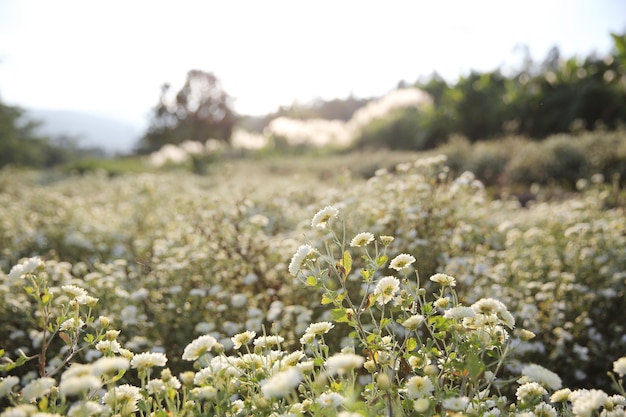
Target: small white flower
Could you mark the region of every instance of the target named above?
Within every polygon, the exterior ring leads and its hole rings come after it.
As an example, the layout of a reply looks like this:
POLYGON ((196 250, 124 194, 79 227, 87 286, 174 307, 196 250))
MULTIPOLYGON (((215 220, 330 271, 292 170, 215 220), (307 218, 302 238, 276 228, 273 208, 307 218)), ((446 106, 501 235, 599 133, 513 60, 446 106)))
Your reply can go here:
POLYGON ((61 288, 62 290, 75 298, 87 296, 88 292, 84 289, 74 285, 63 285, 61 288))
POLYGON ((329 374, 333 375, 338 374, 343 374, 353 369, 356 369, 361 367, 365 361, 365 358, 359 355, 352 353, 338 353, 328 358, 325 365, 327 370, 329 374))
POLYGON ((406 319, 402 324, 404 327, 410 330, 414 330, 418 328, 420 325, 424 323, 425 319, 424 315, 419 314, 415 314, 406 319))
POLYGON ((103 340, 98 342, 95 346, 95 348, 99 351, 103 353, 107 353, 112 352, 117 353, 119 352, 121 347, 120 343, 115 340, 103 340))
POLYGON ((85 324, 83 320, 79 318, 78 321, 73 317, 65 321, 59 326, 59 330, 64 331, 69 331, 73 330, 75 331, 83 327, 85 324))
POLYGON ((351 240, 350 245, 352 247, 360 247, 365 246, 372 242, 374 239, 374 235, 371 233, 367 232, 363 232, 358 234, 351 240))
POLYGON ((430 277, 430 280, 443 286, 455 287, 456 285, 456 279, 450 276, 442 273, 438 273, 430 277))
POLYGON ((22 278, 23 276, 34 272, 39 268, 44 266, 44 262, 38 257, 33 257, 24 261, 23 263, 13 266, 8 275, 9 278, 14 279, 22 278))
POLYGON ((400 283, 398 279, 392 276, 386 276, 381 279, 376 286, 374 293, 377 297, 377 302, 381 305, 386 304, 393 299, 396 293, 400 287, 400 283))
POLYGON ((273 336, 269 335, 271 336, 263 336, 258 338, 254 340, 253 344, 257 347, 267 347, 271 346, 278 345, 284 341, 284 338, 281 336, 273 336))
POLYGON ((452 398, 447 398, 442 401, 442 405, 445 409, 453 411, 462 411, 466 409, 469 403, 469 397, 450 397, 452 398))
POLYGON ((145 352, 134 355, 130 362, 131 368, 137 368, 138 370, 142 370, 154 367, 161 367, 166 365, 167 359, 164 353, 157 352, 145 352))
POLYGON ((530 364, 523 367, 521 371, 523 378, 523 382, 537 382, 542 385, 552 390, 556 390, 562 388, 562 382, 560 377, 555 373, 539 365, 535 364, 530 364))
POLYGON ((465 318, 470 318, 475 317, 475 311, 471 307, 463 306, 457 306, 451 308, 444 313, 444 317, 451 319, 461 320, 465 318))
POLYGON ((314 256, 317 252, 311 245, 305 244, 299 247, 294 255, 292 257, 288 269, 291 275, 295 277, 301 268, 304 261, 308 258, 314 256))
POLYGON ((5 396, 12 391, 12 389, 15 385, 19 384, 19 378, 15 376, 7 376, 7 377, 0 379, 0 398, 1 398, 5 396))
POLYGON ((613 362, 613 371, 619 375, 621 377, 623 377, 626 373, 626 356, 624 356, 613 362))
POLYGON ((104 403, 113 408, 117 408, 121 414, 130 414, 138 410, 137 407, 137 403, 142 397, 140 392, 140 388, 128 384, 124 384, 113 388, 104 394, 102 400, 104 403))
POLYGON ((520 386, 516 391, 516 396, 518 401, 522 402, 531 403, 536 398, 542 397, 547 394, 546 389, 537 382, 527 382, 520 386))
POLYGON ((315 335, 319 335, 328 333, 333 327, 334 329, 334 324, 333 324, 329 322, 319 322, 317 323, 313 323, 308 326, 305 332, 305 333, 315 335))
POLYGON ((405 388, 409 398, 414 399, 420 398, 427 397, 434 391, 434 386, 432 382, 429 377, 425 376, 412 376, 406 383, 405 388))
POLYGON ((130 360, 123 357, 103 357, 97 360, 93 363, 92 370, 93 374, 100 376, 101 375, 113 374, 118 372, 121 370, 127 370, 130 365, 130 360))
POLYGON ((233 343, 233 349, 238 349, 242 347, 240 346, 246 345, 256 336, 256 332, 252 331, 247 331, 234 335, 231 339, 233 343))
POLYGON ((208 352, 217 344, 217 340, 213 336, 209 335, 204 335, 197 338, 187 345, 184 350, 182 357, 183 360, 192 361, 196 360, 203 355, 208 352))
POLYGON ((550 402, 554 403, 563 402, 569 401, 569 395, 571 394, 571 390, 569 388, 566 388, 555 391, 550 397, 550 402))
POLYGON ((75 417, 96 416, 102 414, 103 410, 102 406, 96 402, 92 401, 79 401, 81 402, 74 403, 68 411, 67 416, 70 417, 75 417))
POLYGON ((328 221, 332 219, 337 217, 339 212, 335 207, 331 206, 326 206, 326 207, 317 212, 314 216, 311 222, 311 226, 317 228, 326 228, 328 221))
POLYGON ((34 400, 38 398, 42 397, 48 394, 52 388, 56 383, 56 379, 49 377, 43 377, 32 381, 28 384, 22 389, 22 397, 25 403, 29 403, 34 400))
POLYGON ((317 398, 316 402, 323 407, 339 407, 345 402, 345 398, 341 394, 334 392, 324 392, 317 398))
POLYGON ((399 271, 413 264, 416 260, 412 255, 401 253, 394 258, 390 263, 389 267, 397 271, 399 271))
POLYGON ((283 371, 279 372, 263 383, 261 389, 266 399, 275 398, 281 398, 285 396, 298 386, 302 379, 302 375, 298 369, 294 367, 290 367, 283 371))
POLYGON ((604 392, 600 390, 594 389, 588 390, 584 389, 573 391, 570 395, 570 400, 572 404, 572 412, 577 417, 591 417, 594 413, 596 411, 605 404, 608 399, 608 395, 604 392))

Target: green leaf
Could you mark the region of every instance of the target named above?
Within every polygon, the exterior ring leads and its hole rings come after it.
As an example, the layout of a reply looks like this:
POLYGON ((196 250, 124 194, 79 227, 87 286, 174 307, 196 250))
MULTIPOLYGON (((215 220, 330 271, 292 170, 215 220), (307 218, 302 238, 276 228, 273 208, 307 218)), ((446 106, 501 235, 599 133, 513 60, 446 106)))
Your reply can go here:
POLYGON ((52 298, 52 294, 45 294, 41 296, 41 302, 45 305, 49 303, 52 298))
POLYGON ((376 260, 376 264, 377 262, 378 267, 381 267, 387 262, 388 258, 386 255, 380 255, 376 260))
POLYGON ((476 381, 484 371, 486 367, 479 357, 474 352, 470 352, 465 358, 465 368, 468 372, 472 380, 476 381))
POLYGON ((119 370, 116 376, 115 376, 109 381, 112 383, 114 383, 118 381, 125 375, 126 371, 127 370, 121 369, 123 370, 119 370))
POLYGON ((327 294, 323 294, 321 301, 322 306, 323 305, 326 305, 334 302, 334 298, 329 297, 327 294))
POLYGON ((317 282, 317 279, 313 276, 308 276, 306 280, 306 283, 310 286, 316 286, 317 282))
POLYGON ((410 352, 416 349, 418 345, 418 344, 415 338, 410 338, 407 340, 406 347, 407 352, 410 352))
POLYGON ((346 276, 350 273, 352 266, 352 258, 349 252, 350 251, 345 250, 343 255, 342 264, 345 269, 345 272, 346 276))
POLYGON ((347 323, 348 322, 348 318, 346 317, 346 313, 345 309, 341 308, 339 308, 331 310, 331 314, 334 321, 338 323, 342 323, 343 322, 347 323))
POLYGON ((361 269, 360 274, 364 279, 365 282, 369 282, 370 276, 371 274, 369 270, 365 269, 361 269))

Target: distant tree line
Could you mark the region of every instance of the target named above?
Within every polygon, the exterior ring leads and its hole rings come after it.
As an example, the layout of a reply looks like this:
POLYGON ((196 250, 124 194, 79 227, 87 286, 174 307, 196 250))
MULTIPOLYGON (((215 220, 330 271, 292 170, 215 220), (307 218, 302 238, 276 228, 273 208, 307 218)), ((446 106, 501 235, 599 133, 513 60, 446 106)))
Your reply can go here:
POLYGON ((9 165, 25 167, 48 168, 69 162, 87 154, 101 154, 99 150, 87 149, 80 149, 77 145, 75 140, 69 137, 57 137, 53 138, 42 135, 37 132, 39 123, 28 118, 25 111, 19 107, 7 105, 0 100, 0 168, 9 165))
POLYGON ((414 86, 426 91, 433 97, 434 105, 428 110, 419 112, 414 109, 402 109, 388 119, 375 121, 358 137, 355 147, 377 147, 382 146, 394 149, 420 150, 433 148, 447 141, 452 134, 466 137, 470 142, 511 134, 521 135, 536 139, 542 139, 553 134, 585 129, 591 130, 597 127, 612 129, 626 124, 626 35, 612 35, 615 42, 615 51, 606 57, 589 56, 581 62, 574 58, 563 60, 557 47, 552 49, 544 61, 537 65, 527 58, 525 66, 512 76, 504 75, 500 69, 487 73, 472 72, 452 85, 436 74, 425 80, 416 82, 414 86))
MULTIPOLYGON (((574 58, 563 59, 555 47, 541 63, 535 64, 528 57, 523 68, 512 75, 506 75, 500 69, 486 73, 473 72, 454 83, 449 83, 436 74, 414 83, 414 87, 422 89, 432 96, 434 105, 426 109, 409 108, 398 110, 387 118, 375 120, 361 132, 354 146, 358 148, 385 147, 393 149, 422 150, 433 148, 444 143, 453 135, 462 135, 471 142, 511 134, 522 135, 539 140, 553 134, 579 129, 591 130, 599 126, 610 129, 626 124, 626 35, 612 35, 616 47, 612 54, 603 58, 591 55, 581 62, 574 58)), ((282 107, 275 112, 262 117, 246 117, 235 114, 232 106, 233 101, 217 77, 212 72, 191 69, 184 84, 178 92, 173 92, 169 84, 163 84, 159 101, 153 109, 150 126, 135 148, 136 154, 148 154, 167 144, 179 144, 187 140, 206 142, 209 138, 229 142, 235 125, 259 132, 274 118, 281 116, 304 119, 329 119, 348 120, 360 108, 367 104, 369 99, 346 98, 282 107)), ((8 164, 41 167, 54 166, 82 155, 73 140, 66 138, 51 139, 36 134, 37 123, 27 119, 22 109, 0 102, 0 168, 8 164)))

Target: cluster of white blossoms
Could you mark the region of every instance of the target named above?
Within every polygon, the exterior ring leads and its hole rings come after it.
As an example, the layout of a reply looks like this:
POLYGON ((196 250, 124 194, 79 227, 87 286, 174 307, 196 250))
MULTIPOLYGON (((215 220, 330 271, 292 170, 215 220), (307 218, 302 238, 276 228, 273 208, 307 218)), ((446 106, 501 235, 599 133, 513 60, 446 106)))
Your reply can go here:
POLYGON ((313 343, 316 338, 316 336, 320 336, 329 332, 333 327, 334 329, 334 324, 327 322, 319 322, 317 323, 312 323, 306 328, 305 333, 301 336, 300 341, 301 344, 306 345, 313 343))
POLYGON ((13 279, 17 279, 22 278, 26 275, 31 274, 35 272, 44 266, 43 260, 39 257, 32 257, 25 260, 21 263, 13 266, 8 275, 9 278, 13 279))
POLYGON ((286 139, 290 145, 306 145, 319 147, 324 146, 334 146, 343 147, 351 144, 365 127, 374 121, 385 117, 395 110, 405 108, 419 108, 432 104, 432 98, 424 91, 414 88, 405 88, 391 91, 382 98, 372 101, 365 106, 357 110, 349 121, 315 119, 303 120, 281 117, 272 120, 264 130, 264 136, 278 136, 286 139))

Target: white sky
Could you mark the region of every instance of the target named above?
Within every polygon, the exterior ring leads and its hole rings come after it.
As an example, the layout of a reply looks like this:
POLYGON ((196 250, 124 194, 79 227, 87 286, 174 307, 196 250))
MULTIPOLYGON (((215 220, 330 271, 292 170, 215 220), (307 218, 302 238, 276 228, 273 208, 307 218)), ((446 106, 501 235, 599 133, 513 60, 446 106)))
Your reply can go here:
POLYGON ((353 1, 349 0, 283 1, 266 0, 178 1, 111 0, 105 1, 75 0, 0 0, 0 98, 9 104, 35 108, 77 110, 97 112, 139 125, 146 125, 151 108, 157 103, 161 86, 165 81, 180 87, 189 69, 212 71, 221 79, 227 92, 236 99, 235 110, 245 114, 263 114, 298 100, 345 98, 351 93, 359 97, 382 96, 402 80, 411 82, 436 70, 450 81, 471 70, 488 71, 501 66, 518 67, 523 55, 516 46, 527 45, 534 60, 541 61, 552 46, 559 46, 564 57, 585 56, 594 51, 603 56, 613 48, 609 31, 626 32, 626 0, 417 0, 353 1))

